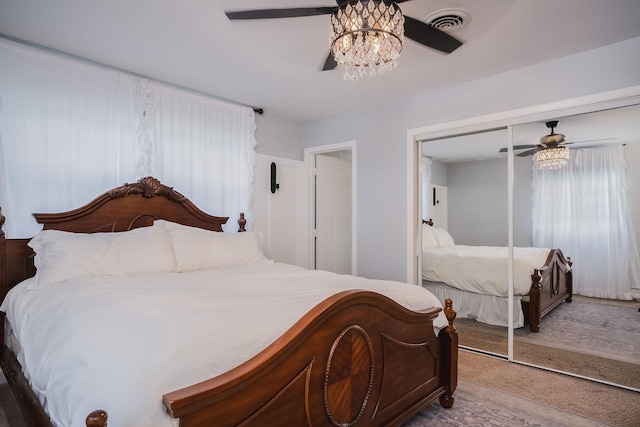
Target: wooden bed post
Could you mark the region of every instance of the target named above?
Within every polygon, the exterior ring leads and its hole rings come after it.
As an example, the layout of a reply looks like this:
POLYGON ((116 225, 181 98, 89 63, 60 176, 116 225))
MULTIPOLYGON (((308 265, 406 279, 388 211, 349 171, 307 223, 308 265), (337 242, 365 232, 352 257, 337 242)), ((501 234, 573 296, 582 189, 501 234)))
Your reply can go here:
POLYGON ((445 379, 445 385, 449 390, 439 397, 441 406, 445 408, 451 408, 454 403, 454 398, 453 394, 457 387, 458 355, 458 337, 456 329, 453 323, 457 314, 452 307, 453 304, 451 299, 445 299, 444 313, 448 321, 448 325, 440 332, 441 338, 441 342, 443 345, 442 349, 443 375, 445 379), (448 378, 448 385, 446 383, 448 378))
POLYGON ((567 282, 566 284, 569 295, 565 300, 565 302, 570 303, 572 302, 573 289, 572 274, 572 267, 573 263, 571 259, 571 257, 567 257, 567 263, 569 267, 567 274, 567 282))
POLYGON ((245 227, 246 223, 245 215, 242 211, 240 214, 240 218, 238 220, 239 227, 238 232, 244 232, 246 231, 245 227))
POLYGON ((532 284, 531 289, 529 295, 529 314, 530 330, 533 332, 539 332, 540 328, 541 315, 540 314, 540 295, 542 288, 541 280, 542 278, 538 269, 535 269, 533 274, 531 276, 532 280, 532 284))

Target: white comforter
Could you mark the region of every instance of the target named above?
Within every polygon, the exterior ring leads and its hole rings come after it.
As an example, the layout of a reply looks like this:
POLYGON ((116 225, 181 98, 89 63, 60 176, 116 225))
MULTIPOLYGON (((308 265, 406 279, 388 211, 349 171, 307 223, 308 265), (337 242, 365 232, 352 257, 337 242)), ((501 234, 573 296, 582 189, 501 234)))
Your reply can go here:
MULTIPOLYGON (((390 297, 409 309, 418 310, 441 305, 433 295, 421 287, 397 282, 370 280, 275 263, 268 265, 193 272, 132 276, 127 279, 101 276, 69 280, 34 290, 25 289, 30 279, 12 289, 0 308, 5 312, 21 347, 18 356, 27 378, 40 396, 46 410, 56 426, 83 426, 86 415, 92 410, 103 409, 109 413, 109 425, 145 427, 178 426, 178 422, 166 415, 161 399, 163 394, 218 375, 244 362, 265 348, 315 305, 334 293, 348 289, 368 289, 390 297)), ((438 330, 446 325, 446 319, 441 312, 433 328, 438 330)))
MULTIPOLYGON (((422 263, 423 279, 435 282, 443 282, 449 285, 463 290, 487 295, 508 296, 508 264, 509 260, 507 247, 494 247, 455 245, 447 247, 423 249, 422 263)), ((528 295, 531 287, 531 276, 535 269, 539 269, 544 265, 551 249, 543 248, 525 247, 523 248, 514 248, 514 295, 528 295)))

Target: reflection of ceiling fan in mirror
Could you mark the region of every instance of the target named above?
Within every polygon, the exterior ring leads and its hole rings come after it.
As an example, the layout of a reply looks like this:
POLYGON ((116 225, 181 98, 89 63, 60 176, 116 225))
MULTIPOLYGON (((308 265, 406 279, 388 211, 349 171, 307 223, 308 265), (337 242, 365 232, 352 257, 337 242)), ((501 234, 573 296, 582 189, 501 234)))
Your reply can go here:
POLYGON ((445 32, 465 23, 464 15, 444 17, 450 20, 454 17, 460 21, 452 23, 448 21, 443 25, 434 20, 428 23, 403 15, 398 5, 409 0, 336 0, 337 5, 332 7, 309 7, 230 11, 224 12, 230 20, 286 18, 320 15, 330 15, 331 50, 325 61, 323 70, 332 70, 339 64, 359 73, 348 76, 354 80, 359 76, 381 74, 391 69, 402 48, 403 36, 430 48, 449 54, 462 45, 462 42, 445 32))
MULTIPOLYGON (((565 142, 565 135, 553 131, 558 124, 558 121, 549 121, 545 123, 546 127, 550 129, 550 133, 540 138, 539 144, 515 145, 513 147, 514 151, 526 149, 528 150, 517 154, 520 157, 525 157, 544 150, 551 150, 573 144, 580 144, 581 147, 586 147, 596 145, 592 143, 616 139, 617 138, 605 138, 579 141, 565 142)), ((498 151, 503 152, 507 152, 507 147, 503 147, 498 151)))

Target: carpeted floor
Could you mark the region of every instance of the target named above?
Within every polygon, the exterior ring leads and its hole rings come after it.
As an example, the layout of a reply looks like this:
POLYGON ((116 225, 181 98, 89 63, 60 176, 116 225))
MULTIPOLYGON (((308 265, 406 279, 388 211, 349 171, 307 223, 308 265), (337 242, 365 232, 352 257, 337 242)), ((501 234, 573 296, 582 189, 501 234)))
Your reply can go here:
POLYGON ((435 402, 406 423, 403 427, 445 426, 449 427, 500 426, 559 426, 593 427, 598 426, 637 427, 640 423, 640 393, 522 365, 467 351, 461 351, 459 365, 459 384, 453 408, 445 409, 435 402))
MULTIPOLYGON (((527 325, 514 331, 514 358, 517 360, 618 384, 640 389, 640 321, 639 304, 635 302, 602 300, 577 296, 571 304, 562 304, 542 320, 541 332, 531 333, 527 325)), ((507 354, 507 333, 505 328, 488 325, 467 319, 457 319, 456 324, 462 345, 500 354, 507 354)))
POLYGON ((471 382, 460 380, 454 405, 451 409, 443 409, 438 403, 434 403, 402 426, 404 427, 451 426, 544 426, 567 427, 588 427, 605 426, 606 424, 530 400, 522 398, 471 382))

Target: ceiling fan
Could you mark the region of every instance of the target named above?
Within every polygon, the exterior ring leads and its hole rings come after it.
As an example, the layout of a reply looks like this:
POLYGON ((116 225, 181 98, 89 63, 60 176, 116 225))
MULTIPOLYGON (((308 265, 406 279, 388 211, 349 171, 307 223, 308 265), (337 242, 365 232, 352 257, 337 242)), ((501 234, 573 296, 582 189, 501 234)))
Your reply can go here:
MULTIPOLYGON (((338 12, 346 10, 348 6, 358 4, 357 0, 336 0, 337 6, 329 7, 314 7, 267 9, 231 11, 225 11, 226 16, 231 20, 288 18, 321 15, 330 15, 337 16, 338 12)), ((404 36, 426 46, 448 54, 452 52, 462 45, 461 41, 441 30, 433 26, 414 18, 404 15, 404 36)), ((372 3, 371 7, 378 7, 382 3, 399 11, 397 4, 410 0, 398 0, 394 1, 384 0, 360 0, 366 6, 372 3)), ((338 64, 332 52, 329 52, 322 69, 324 71, 334 69, 338 64)))
MULTIPOLYGON (((539 143, 538 144, 516 145, 512 146, 514 150, 519 150, 526 149, 528 150, 517 154, 520 157, 525 157, 534 154, 539 151, 546 150, 578 143, 582 144, 582 143, 602 141, 615 139, 617 138, 608 138, 588 140, 581 141, 565 142, 565 135, 559 133, 555 133, 554 130, 558 124, 558 120, 550 121, 545 123, 546 127, 550 129, 550 133, 540 138, 539 143)), ((499 150, 499 152, 507 152, 508 148, 504 147, 499 150)))

